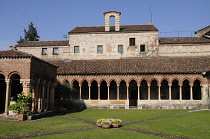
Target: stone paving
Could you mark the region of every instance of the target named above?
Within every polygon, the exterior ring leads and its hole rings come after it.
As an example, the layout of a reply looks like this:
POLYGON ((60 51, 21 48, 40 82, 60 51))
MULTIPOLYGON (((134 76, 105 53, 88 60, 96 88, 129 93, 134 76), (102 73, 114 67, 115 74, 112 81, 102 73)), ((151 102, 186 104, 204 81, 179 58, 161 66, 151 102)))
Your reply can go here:
MULTIPOLYGON (((117 130, 121 130, 133 132, 138 133, 150 135, 152 135, 165 138, 172 139, 189 139, 191 138, 184 137, 173 135, 156 132, 154 132, 138 129, 124 128, 123 126, 132 124, 139 123, 147 121, 155 120, 158 119, 165 118, 173 116, 180 115, 193 112, 205 110, 207 109, 202 109, 200 110, 196 110, 184 112, 176 114, 167 115, 153 118, 147 119, 136 121, 124 123, 120 128, 117 128, 117 130)), ((79 129, 63 131, 54 132, 46 133, 37 134, 29 135, 14 137, 6 137, 1 139, 18 139, 27 138, 43 136, 50 135, 60 134, 67 133, 77 132, 91 130, 95 129, 99 129, 99 127, 92 127, 94 128, 79 129)), ((90 121, 83 119, 78 118, 69 116, 68 115, 64 115, 63 117, 71 119, 76 120, 87 123, 94 125, 95 125, 95 122, 91 121, 90 121)))

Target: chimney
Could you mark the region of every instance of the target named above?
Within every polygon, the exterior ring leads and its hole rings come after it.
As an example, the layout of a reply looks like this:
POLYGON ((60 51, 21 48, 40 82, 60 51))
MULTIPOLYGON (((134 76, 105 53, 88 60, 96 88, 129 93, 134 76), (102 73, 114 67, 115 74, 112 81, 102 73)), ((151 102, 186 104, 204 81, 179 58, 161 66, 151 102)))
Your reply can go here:
POLYGON ((121 12, 113 11, 108 11, 110 12, 106 12, 104 13, 105 17, 105 31, 110 31, 110 17, 114 17, 115 19, 115 31, 120 31, 120 18, 121 12))

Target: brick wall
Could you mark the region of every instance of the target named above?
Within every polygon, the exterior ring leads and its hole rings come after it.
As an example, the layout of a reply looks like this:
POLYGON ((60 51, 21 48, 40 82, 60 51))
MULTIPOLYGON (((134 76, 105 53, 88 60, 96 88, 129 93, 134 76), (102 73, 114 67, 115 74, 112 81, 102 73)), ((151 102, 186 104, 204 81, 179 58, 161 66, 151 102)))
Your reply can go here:
POLYGON ((31 63, 31 59, 27 58, 15 59, 8 59, 4 58, 6 59, 0 59, 1 67, 0 65, 0 70, 4 75, 4 76, 9 78, 10 74, 13 73, 18 73, 22 79, 28 79, 30 78, 30 74, 31 66, 30 68, 31 63))

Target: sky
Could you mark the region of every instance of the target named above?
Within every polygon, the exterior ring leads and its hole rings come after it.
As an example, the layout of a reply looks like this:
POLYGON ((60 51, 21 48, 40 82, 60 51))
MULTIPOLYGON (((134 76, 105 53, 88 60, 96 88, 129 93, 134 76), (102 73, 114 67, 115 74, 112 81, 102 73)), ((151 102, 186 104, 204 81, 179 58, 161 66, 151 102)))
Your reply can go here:
MULTIPOLYGON (((174 32, 172 33, 167 33, 167 37, 178 37, 176 31, 191 31, 195 32, 205 27, 210 25, 210 0, 0 0, 0 50, 9 50, 9 46, 15 45, 21 35, 24 39, 24 28, 28 30, 28 25, 32 22, 38 33, 40 41, 55 40, 66 40, 63 36, 68 34, 68 32, 78 26, 104 26, 104 17, 103 13, 114 10, 115 11, 121 12, 120 21, 120 25, 126 25, 149 24, 152 18, 152 24, 159 29, 160 38, 165 36, 164 32, 174 32)), ((191 36, 190 32, 186 32, 181 35, 183 35, 187 37, 191 36)))

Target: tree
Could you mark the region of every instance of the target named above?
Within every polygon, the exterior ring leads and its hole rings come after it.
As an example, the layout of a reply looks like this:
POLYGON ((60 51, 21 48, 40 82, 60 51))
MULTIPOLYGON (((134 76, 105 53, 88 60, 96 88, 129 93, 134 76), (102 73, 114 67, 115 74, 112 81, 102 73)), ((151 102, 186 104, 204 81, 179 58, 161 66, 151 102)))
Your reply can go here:
POLYGON ((31 22, 28 27, 28 31, 27 32, 25 28, 24 31, 25 34, 24 39, 20 36, 20 40, 16 42, 19 44, 22 43, 26 41, 39 41, 38 37, 39 38, 41 37, 39 36, 38 35, 36 28, 34 27, 32 22, 31 22))

